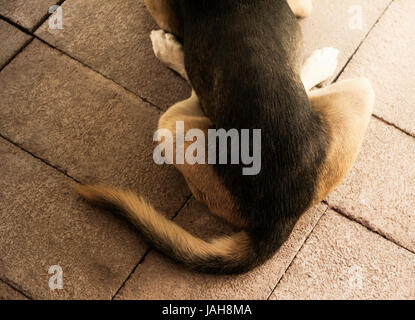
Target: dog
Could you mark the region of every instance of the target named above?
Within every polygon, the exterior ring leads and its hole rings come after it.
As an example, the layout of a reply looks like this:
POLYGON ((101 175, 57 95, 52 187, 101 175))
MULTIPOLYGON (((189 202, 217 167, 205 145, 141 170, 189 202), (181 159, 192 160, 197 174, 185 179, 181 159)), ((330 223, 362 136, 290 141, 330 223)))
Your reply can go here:
MULTIPOLYGON (((305 17, 311 13, 311 0, 145 0, 148 10, 162 30, 152 32, 151 37, 156 56, 169 67, 187 79, 193 90, 191 97, 172 106, 159 120, 159 128, 175 132, 177 120, 184 122, 184 132, 196 128, 206 133, 211 128, 261 129, 261 171, 256 175, 241 175, 241 164, 175 164, 176 168, 182 173, 194 197, 205 204, 211 212, 237 228, 234 234, 206 241, 194 236, 155 210, 146 200, 132 192, 103 186, 77 185, 76 189, 87 200, 100 204, 108 204, 121 210, 158 249, 193 270, 204 273, 225 274, 237 274, 246 272, 269 260, 287 239, 301 215, 313 206, 321 202, 341 181, 354 163, 372 115, 374 103, 374 93, 369 82, 365 78, 342 81, 320 89, 311 90, 335 73, 338 50, 331 48, 317 50, 303 65, 302 37, 297 17, 305 17)), ((192 143, 184 141, 185 149, 192 143)))

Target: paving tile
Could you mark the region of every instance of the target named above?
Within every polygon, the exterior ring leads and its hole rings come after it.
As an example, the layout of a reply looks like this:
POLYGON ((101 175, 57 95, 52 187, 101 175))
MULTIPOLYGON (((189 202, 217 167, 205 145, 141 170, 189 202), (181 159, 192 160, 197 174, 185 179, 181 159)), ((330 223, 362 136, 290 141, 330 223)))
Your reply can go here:
POLYGON ((278 285, 271 299, 415 299, 415 255, 365 228, 359 224, 348 219, 332 211, 328 211, 322 218, 307 241, 278 285))
POLYGON ((313 0, 313 10, 311 15, 300 22, 303 32, 304 39, 305 55, 308 56, 315 50, 325 47, 335 47, 340 50, 339 61, 339 65, 336 74, 338 74, 343 67, 348 61, 371 28, 385 9, 390 4, 391 0, 367 0, 363 1, 347 0, 313 0), (362 17, 362 24, 356 23, 359 16, 362 17))
POLYGON ((0 276, 18 289, 36 299, 108 299, 115 294, 143 254, 142 244, 134 229, 115 216, 93 208, 77 198, 69 188, 70 179, 17 147, 0 139, 0 177, 0 221, 0 276), (52 291, 49 287, 49 279, 54 275, 48 273, 50 266, 59 265, 63 272, 63 289, 52 291))
POLYGON ((349 174, 339 187, 328 197, 329 205, 339 209, 346 214, 408 249, 415 253, 415 218, 414 214, 415 202, 415 139, 373 118, 369 130, 356 163, 349 174))
POLYGON ((0 41, 1 45, 0 50, 0 69, 24 46, 26 42, 30 40, 32 37, 22 32, 10 24, 0 19, 0 41))
MULTIPOLYGON (((158 252, 152 251, 138 268, 115 299, 266 299, 269 295, 310 232, 326 209, 325 205, 319 205, 308 212, 299 221, 289 239, 274 257, 264 265, 246 274, 238 276, 217 276, 194 273, 186 270, 180 265, 173 262, 158 252)), ((209 238, 213 235, 228 234, 232 231, 224 226, 224 224, 210 214, 206 208, 196 201, 192 201, 178 216, 177 222, 186 229, 203 238, 209 238)))
POLYGON ((0 300, 27 300, 27 298, 23 295, 6 284, 0 280, 0 300))
POLYGON ((413 89, 415 85, 415 27, 413 20, 415 13, 415 2, 411 0, 395 0, 368 37, 352 60, 341 78, 349 78, 353 76, 364 76, 370 79, 375 90, 378 102, 375 107, 375 114, 391 123, 415 136, 415 93, 413 89))
POLYGON ((142 97, 164 109, 181 100, 190 96, 190 90, 185 81, 162 65, 154 56, 149 35, 151 30, 158 29, 146 10, 142 0, 114 0, 110 1, 94 0, 68 0, 62 5, 64 30, 49 30, 47 22, 36 32, 38 36, 57 47, 142 97))
POLYGON ((31 31, 41 22, 41 20, 49 14, 49 8, 60 2, 57 0, 29 0, 31 1, 23 0, 0 0, 0 14, 8 18, 14 22, 27 29, 31 31))
POLYGON ((0 133, 37 156, 82 182, 99 182, 133 189, 145 196, 157 208, 172 216, 178 210, 190 193, 181 175, 171 166, 159 166, 154 163, 152 154, 154 149, 153 134, 157 128, 157 122, 161 112, 108 80, 39 41, 35 39, 18 57, 0 73, 0 133))

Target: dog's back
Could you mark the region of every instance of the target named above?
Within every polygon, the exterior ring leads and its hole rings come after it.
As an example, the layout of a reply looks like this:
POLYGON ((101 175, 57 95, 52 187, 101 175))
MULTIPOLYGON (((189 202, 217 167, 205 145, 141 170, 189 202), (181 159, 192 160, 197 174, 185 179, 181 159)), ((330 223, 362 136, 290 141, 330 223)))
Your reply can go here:
POLYGON ((217 128, 232 129, 261 129, 262 143, 261 154, 262 168, 259 174, 254 176, 241 175, 241 165, 214 165, 219 177, 238 201, 240 211, 247 220, 253 234, 266 238, 274 236, 280 240, 273 242, 275 247, 269 249, 271 254, 285 240, 298 218, 312 203, 319 169, 324 160, 327 144, 322 122, 312 109, 299 75, 302 58, 302 39, 298 22, 285 1, 267 0, 215 0, 203 1, 181 0, 184 34, 185 63, 189 78, 198 96, 203 110, 217 128))

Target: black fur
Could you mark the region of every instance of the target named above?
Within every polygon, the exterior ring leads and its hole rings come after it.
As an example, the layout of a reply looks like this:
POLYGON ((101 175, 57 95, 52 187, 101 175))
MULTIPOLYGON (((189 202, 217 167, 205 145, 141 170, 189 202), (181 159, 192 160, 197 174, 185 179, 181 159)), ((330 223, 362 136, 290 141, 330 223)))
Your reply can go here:
POLYGON ((237 200, 240 212, 248 221, 249 231, 254 239, 256 253, 246 265, 247 269, 267 259, 284 243, 301 214, 310 206, 314 196, 319 170, 326 156, 327 138, 322 120, 312 109, 299 75, 303 59, 301 34, 299 24, 285 0, 178 0, 183 21, 185 62, 190 81, 200 100, 201 107, 217 128, 262 129, 262 170, 257 176, 242 176, 242 165, 215 165, 215 171, 237 200))

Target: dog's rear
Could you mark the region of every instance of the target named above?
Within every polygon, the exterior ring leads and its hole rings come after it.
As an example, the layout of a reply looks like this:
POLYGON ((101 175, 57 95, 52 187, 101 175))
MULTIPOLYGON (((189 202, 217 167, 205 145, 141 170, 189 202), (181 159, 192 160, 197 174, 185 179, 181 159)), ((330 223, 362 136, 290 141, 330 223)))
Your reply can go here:
POLYGON ((227 130, 234 128, 261 129, 262 141, 262 171, 256 176, 241 176, 242 165, 215 165, 214 169, 225 186, 235 196, 240 211, 247 220, 248 229, 257 239, 256 243, 268 242, 268 247, 256 249, 272 254, 286 238, 300 215, 312 204, 320 168, 325 158, 328 141, 322 120, 312 108, 300 77, 300 70, 303 59, 301 34, 299 24, 286 1, 264 0, 259 1, 241 0, 199 1, 181 0, 184 34, 185 63, 190 81, 199 98, 202 109, 215 126, 227 130))
MULTIPOLYGON (((319 117, 312 110, 299 74, 302 60, 302 42, 300 28, 286 1, 264 0, 212 0, 206 1, 178 0, 173 7, 169 1, 168 10, 174 7, 175 13, 181 17, 181 26, 174 29, 183 31, 186 70, 191 84, 197 95, 201 108, 217 129, 261 129, 262 139, 261 161, 262 169, 257 176, 243 176, 241 165, 213 165, 215 174, 232 196, 237 213, 244 222, 244 230, 232 236, 206 242, 195 238, 151 209, 143 200, 119 191, 98 187, 78 187, 78 191, 91 201, 111 203, 122 209, 128 216, 158 248, 196 270, 217 273, 235 273, 247 271, 271 257, 286 240, 299 217, 312 203, 319 167, 325 155, 324 136, 319 117)), ((166 17, 160 13, 155 17, 166 17)))
POLYGON ((272 256, 288 237, 301 214, 318 201, 341 179, 350 167, 362 137, 372 102, 370 93, 362 95, 365 107, 358 135, 348 135, 348 123, 356 123, 361 120, 343 119, 343 115, 332 117, 337 107, 343 108, 344 100, 338 98, 339 106, 330 104, 326 98, 319 106, 318 95, 314 98, 316 104, 312 107, 300 77, 302 57, 300 28, 286 1, 266 0, 146 0, 148 7, 159 24, 170 31, 175 31, 184 39, 185 62, 189 80, 195 91, 191 98, 172 106, 160 120, 160 128, 171 128, 175 121, 184 121, 186 129, 196 128, 207 131, 210 126, 226 129, 261 129, 262 141, 261 151, 262 169, 258 175, 250 176, 241 175, 242 165, 175 166, 182 172, 195 196, 206 203, 213 212, 244 229, 229 237, 202 241, 165 218, 141 198, 131 193, 103 187, 78 186, 78 191, 91 201, 113 205, 126 212, 128 216, 156 247, 195 270, 216 273, 236 273, 248 271, 272 256), (347 160, 342 163, 338 161, 349 138, 351 143, 347 160), (343 136, 334 137, 332 123, 337 123, 343 136), (219 210, 216 198, 226 200, 226 210, 219 210), (169 25, 168 21, 174 21, 174 25, 169 25))

